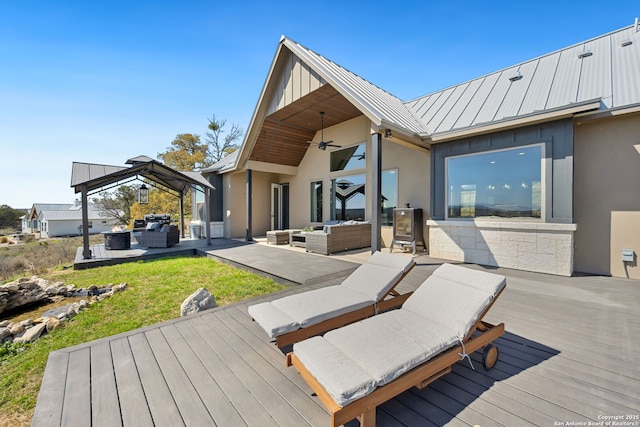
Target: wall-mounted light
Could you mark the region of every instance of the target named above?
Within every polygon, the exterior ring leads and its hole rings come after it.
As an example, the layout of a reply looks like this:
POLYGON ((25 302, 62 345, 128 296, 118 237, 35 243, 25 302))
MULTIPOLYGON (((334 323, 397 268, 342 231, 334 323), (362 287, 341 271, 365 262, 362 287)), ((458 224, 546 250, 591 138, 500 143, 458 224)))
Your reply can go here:
POLYGON ((144 183, 139 187, 138 192, 138 203, 141 204, 148 204, 149 202, 149 189, 144 183))
POLYGON ((385 129, 384 136, 384 138, 389 139, 393 137, 392 133, 390 129, 385 129))

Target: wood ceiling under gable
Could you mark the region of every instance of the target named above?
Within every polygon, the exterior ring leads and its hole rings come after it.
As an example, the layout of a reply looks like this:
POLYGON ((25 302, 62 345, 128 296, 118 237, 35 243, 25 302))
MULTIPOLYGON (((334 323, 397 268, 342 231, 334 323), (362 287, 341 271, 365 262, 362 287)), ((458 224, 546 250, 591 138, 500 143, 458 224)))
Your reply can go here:
MULTIPOLYGON (((256 141, 250 156, 250 160, 297 167, 304 156, 316 132, 321 129, 321 121, 320 112, 325 111, 324 123, 325 129, 363 114, 330 85, 326 84, 312 92, 290 104, 265 117, 256 141)), ((336 140, 336 144, 340 144, 340 140, 336 140)))

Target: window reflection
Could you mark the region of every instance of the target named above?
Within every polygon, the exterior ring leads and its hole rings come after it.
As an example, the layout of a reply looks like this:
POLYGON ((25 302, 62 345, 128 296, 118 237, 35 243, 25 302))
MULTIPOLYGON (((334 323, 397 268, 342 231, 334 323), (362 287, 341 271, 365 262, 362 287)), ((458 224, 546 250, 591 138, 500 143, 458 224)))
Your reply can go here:
POLYGON ((365 174, 359 174, 357 175, 347 176, 331 180, 331 220, 365 220, 365 205, 366 201, 365 194, 365 174))
POLYGON ((332 172, 364 168, 366 167, 365 152, 365 142, 357 145, 343 149, 330 152, 330 171, 332 172))
POLYGON ((392 169, 390 170, 386 170, 382 172, 382 177, 381 181, 382 187, 382 198, 381 203, 382 207, 381 224, 384 225, 393 225, 393 211, 398 205, 398 169, 392 169))
POLYGON ((449 218, 502 217, 510 218, 515 217, 541 218, 541 186, 542 144, 518 148, 447 158, 447 210, 449 218))

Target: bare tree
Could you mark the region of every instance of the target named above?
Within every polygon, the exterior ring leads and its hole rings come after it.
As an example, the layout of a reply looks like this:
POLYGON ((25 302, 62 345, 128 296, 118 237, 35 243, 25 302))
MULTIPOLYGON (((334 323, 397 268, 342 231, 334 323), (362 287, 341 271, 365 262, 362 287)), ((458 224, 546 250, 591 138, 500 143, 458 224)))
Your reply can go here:
POLYGON ((211 119, 208 119, 209 123, 208 126, 209 132, 207 132, 205 140, 208 144, 207 151, 207 159, 210 165, 218 161, 238 148, 238 143, 241 139, 243 137, 244 131, 239 125, 233 124, 226 135, 222 135, 225 131, 226 119, 219 120, 214 113, 211 119))
POLYGON ((99 211, 106 217, 115 219, 121 224, 125 225, 129 223, 131 219, 130 212, 131 207, 136 200, 137 195, 136 188, 126 185, 121 185, 112 193, 105 191, 100 193, 100 197, 92 200, 93 203, 97 206, 99 211))

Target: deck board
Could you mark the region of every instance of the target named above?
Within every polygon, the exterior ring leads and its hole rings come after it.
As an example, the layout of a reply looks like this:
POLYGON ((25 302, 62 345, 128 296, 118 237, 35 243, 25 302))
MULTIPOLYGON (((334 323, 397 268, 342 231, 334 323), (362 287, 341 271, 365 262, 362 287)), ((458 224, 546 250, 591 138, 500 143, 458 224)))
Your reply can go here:
MULTIPOLYGON (((298 284, 276 293, 58 351, 50 355, 32 423, 33 427, 65 425, 120 425, 313 426, 330 424, 328 413, 295 369, 285 367, 284 355, 246 312, 249 305, 312 289, 338 284, 358 265, 350 258, 328 257, 269 246, 219 243, 206 251, 207 255, 287 283, 298 284)), ((490 372, 483 369, 479 352, 471 355, 475 370, 464 360, 453 366, 452 372, 423 389, 411 389, 380 406, 377 411, 378 426, 554 425, 555 421, 598 421, 598 415, 640 414, 640 317, 636 316, 640 294, 640 281, 587 276, 567 278, 471 265, 468 268, 501 272, 507 276, 507 288, 486 317, 489 322, 505 322, 507 333, 496 341, 501 353, 498 363, 490 372)), ((397 288, 401 292, 411 291, 421 284, 442 262, 417 255, 417 264, 397 288)))
POLYGON ((185 426, 184 422, 168 385, 158 364, 145 334, 140 333, 129 337, 127 341, 131 349, 132 354, 135 359, 141 386, 143 388, 149 407, 150 414, 156 425, 179 426, 185 426))
MULTIPOLYGON (((154 401, 148 404, 140 379, 139 372, 143 372, 137 366, 127 339, 123 338, 111 341, 111 349, 120 405, 120 411, 124 427, 133 426, 138 426, 145 427, 154 425, 151 413, 151 408, 158 407, 161 403, 154 401)), ((146 363, 153 365, 155 364, 153 357, 149 357, 146 361, 138 359, 138 364, 142 366, 146 363)))
POLYGON ((74 352, 69 355, 69 366, 73 368, 68 371, 63 405, 62 420, 63 425, 91 425, 91 408, 90 369, 90 349, 84 349, 79 351, 74 352))
POLYGON ((98 427, 122 427, 122 419, 120 416, 117 389, 113 367, 110 348, 108 343, 104 342, 91 347, 91 415, 92 425, 98 427))

